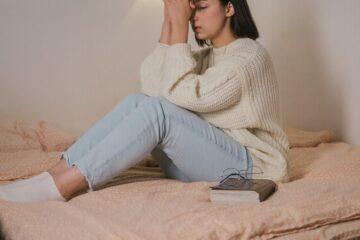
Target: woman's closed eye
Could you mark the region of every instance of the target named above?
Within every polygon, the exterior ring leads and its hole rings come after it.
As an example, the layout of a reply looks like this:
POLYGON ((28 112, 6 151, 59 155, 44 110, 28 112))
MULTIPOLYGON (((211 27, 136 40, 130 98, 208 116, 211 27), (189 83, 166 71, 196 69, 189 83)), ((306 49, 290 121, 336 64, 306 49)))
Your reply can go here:
POLYGON ((197 10, 201 11, 202 10, 207 8, 208 7, 203 7, 197 6, 196 9, 197 10))

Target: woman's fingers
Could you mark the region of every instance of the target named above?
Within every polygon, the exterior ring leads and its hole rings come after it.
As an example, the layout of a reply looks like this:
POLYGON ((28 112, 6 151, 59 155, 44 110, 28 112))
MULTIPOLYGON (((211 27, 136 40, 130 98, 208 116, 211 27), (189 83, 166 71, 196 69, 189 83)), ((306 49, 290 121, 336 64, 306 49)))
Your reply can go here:
POLYGON ((171 22, 175 23, 177 22, 184 23, 184 21, 189 21, 193 13, 193 9, 190 4, 192 0, 162 0, 164 1, 168 17, 169 18, 171 22))

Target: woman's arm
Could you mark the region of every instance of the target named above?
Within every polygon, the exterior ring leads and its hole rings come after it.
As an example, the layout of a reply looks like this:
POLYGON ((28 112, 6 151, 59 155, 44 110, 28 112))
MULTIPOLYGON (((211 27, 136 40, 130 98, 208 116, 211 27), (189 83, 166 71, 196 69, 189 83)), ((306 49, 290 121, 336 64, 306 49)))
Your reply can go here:
POLYGON ((159 42, 156 45, 154 51, 145 58, 141 64, 140 69, 140 91, 150 96, 160 96, 160 84, 162 80, 163 76, 163 64, 167 49, 170 45, 171 37, 171 25, 167 9, 165 6, 165 1, 169 0, 164 0, 164 21, 163 21, 161 33, 159 42))
MULTIPOLYGON (((181 5, 174 4, 174 0, 163 0, 164 4, 164 21, 163 21, 160 39, 156 46, 155 50, 143 61, 140 71, 141 87, 141 91, 150 96, 157 96, 161 95, 161 82, 163 81, 164 63, 168 47, 176 43, 187 42, 188 34, 188 26, 191 12, 191 8, 188 2, 181 5)), ((198 59, 197 53, 193 51, 194 60, 198 59)), ((168 66, 172 68, 174 66, 168 66)))
POLYGON ((140 92, 144 93, 149 96, 160 96, 159 86, 160 86, 163 76, 163 66, 166 53, 167 49, 169 46, 165 44, 157 42, 155 48, 142 62, 140 68, 140 92))
POLYGON ((193 12, 193 7, 189 4, 189 0, 163 0, 167 2, 168 10, 170 14, 172 31, 171 36, 171 45, 167 48, 163 66, 163 80, 161 83, 161 95, 177 105, 196 112, 211 112, 218 111, 231 106, 240 101, 242 91, 242 85, 248 83, 248 76, 247 72, 251 70, 252 66, 249 61, 245 61, 247 53, 242 53, 237 56, 227 56, 213 66, 206 69, 204 73, 197 72, 198 58, 202 57, 199 50, 198 55, 191 51, 191 45, 187 43, 188 23, 193 12))
POLYGON ((172 30, 170 18, 167 6, 167 2, 165 2, 169 0, 163 0, 164 2, 164 21, 163 21, 161 34, 159 42, 165 44, 170 45, 171 43, 171 32, 172 30))
POLYGON ((172 28, 171 41, 171 45, 178 43, 187 43, 188 38, 188 34, 189 28, 188 23, 184 23, 173 23, 172 28))
POLYGON ((195 71, 197 63, 191 50, 190 44, 186 43, 177 43, 169 46, 164 60, 163 73, 164 81, 161 82, 161 95, 177 105, 192 111, 199 112, 211 112, 218 111, 231 106, 239 102, 242 94, 242 86, 249 81, 249 76, 247 73, 252 70, 254 64, 248 60, 248 52, 243 52, 236 56, 227 56, 213 66, 206 69, 204 73, 198 73, 195 71))
POLYGON ((164 20, 162 25, 162 29, 160 38, 159 42, 163 44, 170 45, 171 43, 171 23, 165 20, 164 20))
POLYGON ((189 26, 189 22, 194 11, 194 6, 191 1, 187 0, 164 0, 165 9, 167 18, 171 23, 171 31, 170 44, 172 45, 178 43, 187 43, 188 37, 189 26))

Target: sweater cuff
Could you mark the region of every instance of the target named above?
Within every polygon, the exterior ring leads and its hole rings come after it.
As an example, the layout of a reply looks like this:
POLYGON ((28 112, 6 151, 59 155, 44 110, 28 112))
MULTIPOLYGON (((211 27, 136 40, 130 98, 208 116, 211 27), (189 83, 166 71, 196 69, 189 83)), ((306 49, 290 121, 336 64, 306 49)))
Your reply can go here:
POLYGON ((164 43, 158 42, 157 41, 156 47, 159 48, 163 48, 167 49, 170 45, 164 43))
MULTIPOLYGON (((196 62, 192 55, 191 46, 190 44, 186 43, 177 43, 169 46, 166 53, 164 65, 165 64, 164 68, 165 74, 165 75, 169 76, 165 73, 167 73, 171 71, 180 78, 179 74, 183 74, 190 70, 196 66, 196 62)), ((172 80, 176 81, 178 79, 174 79, 171 78, 166 80, 172 80)))
POLYGON ((170 45, 168 49, 168 56, 172 57, 173 56, 187 56, 191 58, 191 45, 187 43, 177 43, 170 45))

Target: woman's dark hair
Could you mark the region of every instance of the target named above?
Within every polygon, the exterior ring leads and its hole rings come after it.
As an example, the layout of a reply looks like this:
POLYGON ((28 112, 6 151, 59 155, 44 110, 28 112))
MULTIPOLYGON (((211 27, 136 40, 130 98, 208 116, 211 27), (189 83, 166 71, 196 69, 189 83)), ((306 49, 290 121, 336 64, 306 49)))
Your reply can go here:
MULTIPOLYGON (((248 5, 246 0, 219 0, 221 4, 224 8, 230 3, 233 5, 235 13, 231 17, 230 22, 230 26, 233 33, 237 36, 241 38, 247 37, 255 40, 259 37, 259 34, 257 28, 253 19, 248 5)), ((206 40, 198 39, 195 35, 195 38, 199 46, 203 47, 204 45, 210 46, 211 44, 206 40)))

